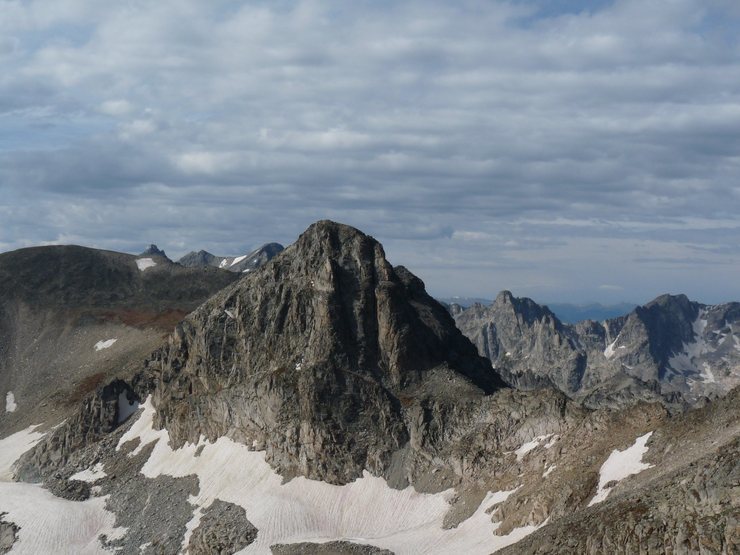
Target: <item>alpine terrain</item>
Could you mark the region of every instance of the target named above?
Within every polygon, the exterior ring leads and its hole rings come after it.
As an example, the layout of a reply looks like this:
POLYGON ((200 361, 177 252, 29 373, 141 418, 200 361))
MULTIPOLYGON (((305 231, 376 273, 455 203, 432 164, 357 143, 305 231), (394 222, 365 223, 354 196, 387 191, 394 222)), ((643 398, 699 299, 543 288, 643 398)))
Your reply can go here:
POLYGON ((190 252, 178 260, 179 264, 186 267, 203 267, 212 266, 224 269, 233 272, 246 273, 254 270, 268 261, 284 249, 283 246, 277 243, 268 243, 255 250, 243 255, 233 257, 217 256, 210 253, 204 250, 190 252))
POLYGON ((297 241, 251 271, 225 272, 206 263, 169 264, 161 252, 139 257, 72 247, 44 247, 0 255, 2 309, 0 387, 14 396, 0 422, 0 553, 437 553, 736 553, 740 547, 740 431, 736 325, 738 305, 702 306, 683 297, 662 297, 620 319, 564 325, 546 308, 503 292, 490 307, 446 308, 429 296, 422 281, 403 266, 390 265, 379 242, 352 227, 322 220, 309 227, 297 241))

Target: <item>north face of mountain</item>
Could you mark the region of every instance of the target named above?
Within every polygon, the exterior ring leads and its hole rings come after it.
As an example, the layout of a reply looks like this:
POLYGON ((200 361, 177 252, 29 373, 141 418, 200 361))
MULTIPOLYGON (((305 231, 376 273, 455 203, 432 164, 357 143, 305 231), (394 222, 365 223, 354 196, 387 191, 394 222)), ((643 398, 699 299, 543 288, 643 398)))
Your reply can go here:
POLYGON ((617 405, 637 399, 654 399, 659 395, 674 402, 679 395, 691 403, 706 395, 722 395, 740 383, 740 333, 739 303, 709 306, 691 301, 683 295, 664 295, 624 316, 600 322, 586 321, 573 325, 563 324, 552 312, 528 299, 517 299, 504 291, 490 306, 475 305, 467 309, 450 307, 457 325, 476 345, 481 353, 489 358, 507 382, 519 388, 530 389, 551 384, 567 394, 595 406, 612 403, 617 405))
POLYGON ((137 256, 76 246, 50 246, 24 249, 0 254, 0 403, 0 432, 37 422, 46 415, 66 413, 86 394, 124 368, 137 368, 145 356, 152 351, 183 317, 215 292, 234 281, 237 276, 213 269, 184 269, 157 255, 137 256))
POLYGON ((282 251, 284 247, 277 243, 268 243, 251 252, 241 256, 231 257, 217 256, 203 250, 197 251, 193 251, 183 256, 177 263, 183 266, 190 267, 213 266, 233 272, 242 273, 247 273, 254 270, 264 264, 282 251))

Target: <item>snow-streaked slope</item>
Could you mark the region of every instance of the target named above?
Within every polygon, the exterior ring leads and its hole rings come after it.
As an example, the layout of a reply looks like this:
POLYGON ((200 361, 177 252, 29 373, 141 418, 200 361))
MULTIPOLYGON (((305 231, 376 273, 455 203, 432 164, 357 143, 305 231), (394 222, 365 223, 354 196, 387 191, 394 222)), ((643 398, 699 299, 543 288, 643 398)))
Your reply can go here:
POLYGON ((247 258, 248 255, 243 255, 233 259, 233 260, 229 265, 229 266, 233 266, 237 264, 247 258))
MULTIPOLYGON (((528 453, 539 446, 543 442, 551 438, 553 434, 544 435, 538 436, 520 446, 515 452, 518 461, 521 461, 526 455, 528 453)), ((549 449, 554 443, 550 442, 544 446, 549 449)))
POLYGON ((588 504, 590 506, 605 500, 614 486, 606 486, 611 482, 616 481, 618 482, 631 475, 639 473, 653 466, 642 462, 642 458, 649 449, 646 444, 653 432, 649 432, 637 438, 633 445, 623 451, 614 450, 603 464, 600 470, 600 475, 598 488, 597 492, 588 504))
MULTIPOLYGON (((391 489, 384 480, 367 473, 350 484, 339 486, 299 477, 285 484, 265 460, 264 452, 251 451, 245 446, 223 437, 211 444, 202 439, 197 445, 188 445, 173 451, 168 444, 169 436, 166 430, 154 430, 152 426, 154 411, 151 400, 147 398, 142 414, 120 441, 119 446, 134 438, 141 438, 136 453, 151 441, 157 441, 152 453, 142 469, 142 474, 152 478, 163 474, 178 477, 194 474, 199 478, 200 493, 191 499, 195 513, 187 529, 193 531, 200 519, 200 511, 218 499, 245 507, 247 517, 259 530, 256 541, 239 553, 270 553, 269 547, 276 543, 319 542, 344 540, 373 545, 391 550, 398 554, 411 553, 443 554, 452 553, 486 554, 517 541, 537 528, 532 525, 516 529, 506 536, 493 535, 500 523, 492 523, 486 509, 505 500, 513 491, 489 493, 474 514, 455 529, 443 529, 443 520, 454 492, 449 490, 436 494, 418 493, 412 486, 402 490, 391 489)), ((190 540, 186 535, 184 546, 190 540)))

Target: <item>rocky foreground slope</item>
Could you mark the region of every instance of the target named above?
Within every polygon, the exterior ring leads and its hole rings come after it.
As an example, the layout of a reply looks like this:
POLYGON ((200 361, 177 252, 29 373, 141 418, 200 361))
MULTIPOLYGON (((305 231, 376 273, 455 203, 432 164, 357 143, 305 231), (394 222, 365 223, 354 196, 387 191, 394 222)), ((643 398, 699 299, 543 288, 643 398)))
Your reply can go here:
POLYGON ((574 325, 564 324, 546 307, 526 298, 517 298, 504 290, 489 307, 477 304, 465 309, 453 305, 451 309, 457 325, 492 363, 510 385, 523 389, 554 387, 590 406, 619 405, 640 400, 660 399, 670 404, 694 403, 705 397, 722 396, 740 384, 740 302, 708 306, 690 301, 683 295, 664 295, 622 317, 596 322, 588 320, 574 325))
POLYGON ((659 403, 636 402, 620 410, 586 408, 552 387, 523 392, 506 386, 492 366, 457 329, 445 309, 426 294, 423 283, 404 268, 390 266, 379 243, 355 229, 331 222, 318 222, 269 263, 216 294, 186 318, 169 338, 137 368, 125 370, 82 400, 73 416, 44 435, 28 429, 0 440, 0 514, 14 552, 205 553, 217 546, 221 553, 488 553, 511 546, 514 552, 617 552, 732 553, 739 548, 737 447, 740 430, 738 392, 681 414, 670 413, 659 403))

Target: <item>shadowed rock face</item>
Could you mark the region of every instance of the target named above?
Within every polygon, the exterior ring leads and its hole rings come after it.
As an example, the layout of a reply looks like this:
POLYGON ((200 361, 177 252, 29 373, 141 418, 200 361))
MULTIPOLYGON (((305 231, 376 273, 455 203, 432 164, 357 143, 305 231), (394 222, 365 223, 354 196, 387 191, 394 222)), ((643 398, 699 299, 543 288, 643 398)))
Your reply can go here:
POLYGON ((478 356, 470 342, 462 336, 443 307, 426 294, 423 283, 404 268, 393 268, 386 260, 380 243, 353 228, 328 221, 312 225, 295 243, 265 267, 209 300, 181 324, 161 356, 161 374, 154 400, 160 424, 169 430, 174 445, 197 441, 201 434, 211 439, 226 435, 267 450, 268 460, 285 475, 300 474, 338 484, 352 480, 366 468, 379 474, 388 466, 391 455, 410 439, 402 416, 402 402, 429 382, 429 376, 443 373, 450 384, 465 388, 468 395, 479 395, 504 386, 486 359, 478 356))

